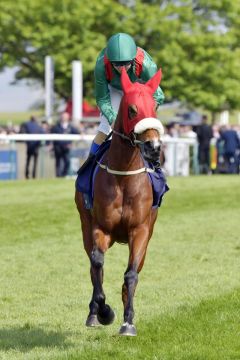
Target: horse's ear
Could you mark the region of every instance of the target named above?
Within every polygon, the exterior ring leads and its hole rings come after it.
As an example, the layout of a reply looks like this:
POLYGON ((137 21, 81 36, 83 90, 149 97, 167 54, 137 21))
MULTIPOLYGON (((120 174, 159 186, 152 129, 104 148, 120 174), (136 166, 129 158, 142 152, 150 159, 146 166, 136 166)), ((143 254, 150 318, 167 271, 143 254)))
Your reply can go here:
POLYGON ((154 93, 157 89, 161 81, 162 76, 162 72, 160 68, 153 76, 153 77, 146 82, 146 85, 151 88, 152 92, 154 93))
POLYGON ((127 93, 130 89, 132 87, 132 83, 126 71, 125 67, 122 68, 121 77, 121 82, 122 88, 124 93, 127 93))

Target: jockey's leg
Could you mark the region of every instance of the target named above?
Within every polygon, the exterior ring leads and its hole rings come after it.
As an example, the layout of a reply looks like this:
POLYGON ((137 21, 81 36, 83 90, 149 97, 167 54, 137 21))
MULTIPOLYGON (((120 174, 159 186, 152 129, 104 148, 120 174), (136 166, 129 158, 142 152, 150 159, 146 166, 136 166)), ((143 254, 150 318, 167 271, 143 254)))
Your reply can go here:
MULTIPOLYGON (((100 122, 99 126, 97 130, 97 133, 91 145, 90 150, 88 157, 81 167, 79 171, 79 173, 87 167, 93 160, 100 146, 105 140, 107 136, 111 131, 111 126, 108 121, 106 117, 101 113, 100 116, 100 122)), ((113 108, 116 112, 118 111, 122 96, 122 91, 113 88, 113 87, 109 86, 110 100, 111 98, 111 104, 113 108)))
POLYGON ((80 174, 94 159, 97 152, 100 146, 104 141, 111 130, 111 126, 109 125, 107 120, 105 117, 101 116, 101 120, 100 124, 98 128, 98 131, 91 145, 90 150, 88 157, 81 167, 79 171, 80 174))
POLYGON ((99 125, 98 131, 92 143, 90 150, 90 154, 95 154, 98 150, 100 146, 105 140, 108 134, 108 128, 106 132, 105 130, 100 128, 100 126, 99 125))
POLYGON ((92 143, 90 150, 90 154, 96 154, 96 153, 101 145, 105 140, 107 136, 111 131, 111 127, 108 122, 106 118, 101 113, 100 119, 100 123, 98 128, 97 133, 92 143))
MULTIPOLYGON (((101 113, 100 116, 100 122, 99 126, 97 130, 97 133, 94 139, 90 149, 90 154, 96 154, 96 153, 100 146, 105 140, 107 136, 111 131, 111 126, 108 121, 106 117, 101 113)), ((119 112, 118 111, 122 96, 122 91, 116 89, 109 85, 109 91, 112 108, 117 112, 119 112)))
MULTIPOLYGON (((101 145, 104 141, 106 138, 108 134, 105 133, 100 130, 98 130, 98 132, 93 141, 91 145, 89 154, 86 160, 80 168, 78 173, 81 174, 81 170, 82 172, 88 165, 94 161, 95 157, 96 154, 101 145)), ((111 130, 111 128, 109 124, 108 123, 108 126, 110 129, 109 133, 111 130)))

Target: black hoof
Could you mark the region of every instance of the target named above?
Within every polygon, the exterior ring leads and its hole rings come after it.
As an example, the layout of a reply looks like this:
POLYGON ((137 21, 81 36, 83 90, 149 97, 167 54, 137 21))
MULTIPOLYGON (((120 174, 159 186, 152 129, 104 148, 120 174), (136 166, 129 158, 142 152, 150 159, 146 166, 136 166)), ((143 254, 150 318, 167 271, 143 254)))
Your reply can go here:
POLYGON ((97 313, 97 318, 100 324, 104 325, 108 325, 112 324, 115 318, 115 314, 114 312, 109 305, 105 305, 103 309, 99 310, 98 315, 97 313))
POLYGON ((133 324, 129 324, 127 321, 126 323, 124 323, 121 327, 119 331, 119 335, 126 336, 136 336, 137 334, 135 326, 133 324))
POLYGON ((97 317, 97 315, 89 315, 86 321, 85 325, 88 327, 96 327, 101 325, 98 320, 97 317))

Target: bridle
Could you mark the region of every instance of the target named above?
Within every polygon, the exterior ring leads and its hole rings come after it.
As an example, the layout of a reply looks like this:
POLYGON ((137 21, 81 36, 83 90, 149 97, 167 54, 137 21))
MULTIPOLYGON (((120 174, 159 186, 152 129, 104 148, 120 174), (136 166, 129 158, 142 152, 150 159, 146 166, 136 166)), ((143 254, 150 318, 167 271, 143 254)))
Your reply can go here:
POLYGON ((137 139, 137 135, 133 132, 130 133, 130 136, 128 136, 113 129, 112 132, 117 135, 121 137, 123 139, 129 141, 132 146, 135 147, 138 145, 140 145, 144 144, 144 141, 141 141, 137 139))
MULTIPOLYGON (((128 140, 133 147, 139 146, 141 149, 141 145, 142 147, 146 141, 142 141, 137 139, 137 134, 133 132, 131 132, 129 136, 128 136, 113 129, 111 133, 111 134, 113 133, 119 136, 124 140, 128 140)), ((160 146, 162 146, 162 141, 160 141, 160 146)))
MULTIPOLYGON (((155 168, 144 167, 136 170, 124 171, 120 171, 112 169, 111 170, 108 166, 101 163, 97 161, 98 165, 109 173, 115 175, 125 176, 128 175, 134 175, 139 174, 144 172, 148 173, 152 173, 155 172, 155 168)), ((145 142, 137 139, 136 136, 137 136, 134 132, 130 133, 130 137, 124 134, 113 129, 109 135, 107 137, 105 141, 111 137, 112 133, 113 133, 119 136, 124 140, 128 140, 133 147, 139 146, 139 147, 143 146, 145 142)))

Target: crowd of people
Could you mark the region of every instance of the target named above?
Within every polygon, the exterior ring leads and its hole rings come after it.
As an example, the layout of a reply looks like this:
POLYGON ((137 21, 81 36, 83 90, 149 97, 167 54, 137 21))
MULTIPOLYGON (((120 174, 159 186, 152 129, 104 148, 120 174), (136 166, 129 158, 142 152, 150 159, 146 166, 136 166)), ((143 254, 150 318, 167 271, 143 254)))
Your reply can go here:
MULTIPOLYGON (((59 120, 51 127, 46 120, 40 121, 34 116, 31 116, 29 120, 23 123, 19 126, 9 127, 0 127, 0 134, 13 134, 17 133, 28 134, 79 134, 81 129, 78 129, 71 124, 71 120, 70 115, 66 112, 62 112, 59 117, 59 120)), ((71 141, 61 140, 56 141, 46 141, 44 146, 47 146, 49 151, 53 153, 55 158, 55 171, 56 177, 63 177, 67 176, 69 171, 70 165, 70 154, 72 143, 71 141)), ((26 154, 25 175, 26 179, 32 178, 36 178, 37 167, 39 151, 42 143, 40 140, 31 140, 26 142, 26 154)))
MULTIPOLYGON (((197 126, 191 126, 177 122, 169 122, 165 127, 165 136, 176 138, 192 138, 198 140, 198 154, 199 172, 203 174, 222 173, 239 174, 240 162, 240 125, 210 125, 207 116, 203 115, 201 124, 197 126)), ((45 121, 40 121, 33 116, 19 127, 5 128, 0 128, 0 133, 6 133, 45 134, 49 133, 60 134, 96 134, 98 124, 89 122, 81 123, 78 128, 72 126, 70 115, 66 112, 61 112, 59 119, 52 127, 45 121)), ((60 141, 46 142, 45 144, 55 157, 55 171, 56 177, 64 177, 68 175, 70 166, 70 156, 72 141, 60 141)), ((41 146, 41 141, 26 141, 26 156, 25 175, 26 179, 37 177, 37 166, 39 150, 41 146)), ((161 162, 163 163, 165 154, 161 154, 161 162)))
POLYGON ((217 124, 211 125, 209 124, 207 116, 203 114, 201 124, 196 126, 181 125, 181 122, 170 122, 166 127, 166 132, 170 137, 189 138, 195 138, 198 142, 198 156, 199 170, 200 174, 226 173, 231 174, 239 174, 240 169, 240 125, 221 125, 217 124))
MULTIPOLYGON (((45 134, 49 133, 58 134, 79 134, 79 130, 71 124, 70 115, 66 112, 61 112, 59 119, 53 126, 49 126, 49 125, 46 121, 42 121, 40 125, 36 119, 33 115, 28 122, 23 123, 20 129, 20 133, 31 134, 45 134)), ((49 150, 53 152, 55 157, 55 169, 56 177, 66 177, 68 174, 70 166, 70 153, 72 142, 68 140, 58 140, 52 142, 48 141, 44 144, 49 147, 49 150)), ((33 140, 33 141, 26 141, 27 151, 25 172, 25 176, 28 180, 29 176, 29 169, 31 158, 33 159, 32 174, 32 178, 36 178, 36 171, 39 149, 42 142, 33 140)))

